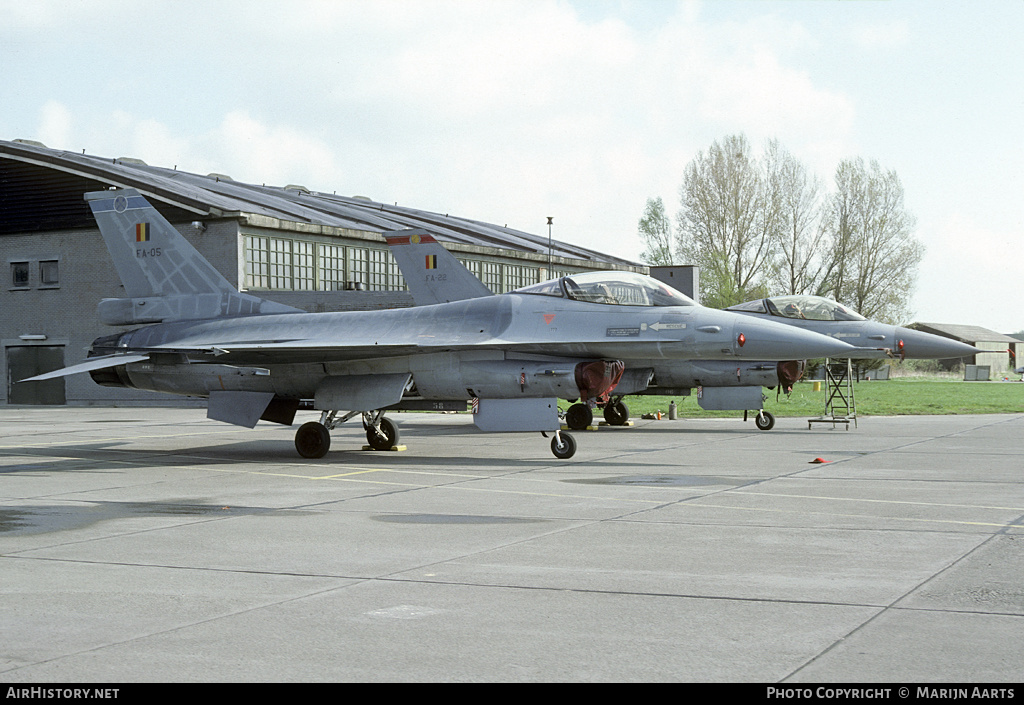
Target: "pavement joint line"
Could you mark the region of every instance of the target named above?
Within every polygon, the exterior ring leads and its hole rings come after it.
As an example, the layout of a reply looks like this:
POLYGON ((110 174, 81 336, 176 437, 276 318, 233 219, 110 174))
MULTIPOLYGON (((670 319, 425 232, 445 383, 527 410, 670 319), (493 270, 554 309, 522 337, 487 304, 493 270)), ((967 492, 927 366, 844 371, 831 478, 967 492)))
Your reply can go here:
POLYGON ((695 501, 677 503, 678 506, 720 509, 754 512, 786 514, 794 514, 804 516, 811 516, 820 515, 832 517, 899 521, 910 522, 947 524, 973 526, 998 527, 1003 530, 1016 528, 1024 530, 1024 524, 1001 522, 973 522, 969 521, 925 518, 888 516, 865 514, 852 514, 829 512, 813 512, 755 507, 742 507, 726 505, 699 503, 695 501))
POLYGON ((865 498, 836 497, 777 493, 741 491, 737 490, 724 490, 723 493, 757 496, 834 501, 860 502, 871 503, 906 505, 974 509, 1000 510, 1024 512, 1024 508, 1004 506, 971 505, 914 501, 906 500, 889 500, 865 498))
MULTIPOLYGON (((744 511, 755 511, 804 514, 820 514, 820 512, 796 512, 787 510, 703 504, 695 501, 711 495, 690 497, 685 501, 667 499, 649 500, 617 497, 611 498, 559 493, 530 492, 462 486, 454 484, 434 485, 357 479, 352 476, 382 472, 432 476, 448 476, 466 480, 489 479, 503 479, 499 477, 491 478, 483 475, 463 475, 456 473, 439 473, 382 468, 329 475, 312 476, 290 473, 243 470, 231 467, 227 468, 204 467, 207 471, 251 474, 264 476, 314 480, 337 480, 393 487, 420 489, 459 489, 469 491, 501 493, 523 496, 561 497, 583 499, 599 499, 620 502, 653 505, 678 504, 744 511)), ((1022 508, 916 502, 901 500, 884 500, 740 491, 726 489, 711 494, 736 494, 757 496, 856 502, 977 509, 1024 511, 1022 508)), ((871 515, 841 514, 828 513, 833 516, 868 518, 887 518, 897 520, 984 526, 997 526, 1004 529, 1024 528, 1019 524, 894 517, 875 517, 871 515)), ((59 455, 58 460, 80 461, 89 463, 107 462, 144 467, 148 464, 137 461, 106 459, 100 460, 59 455)), ((306 467, 321 467, 309 463, 306 467)), ((163 467, 178 467, 174 464, 163 467)))
MULTIPOLYGON (((285 603, 306 599, 324 593, 342 590, 371 582, 441 585, 500 590, 566 592, 586 594, 601 594, 673 599, 782 604, 811 605, 829 607, 847 607, 880 610, 879 615, 887 611, 927 612, 957 614, 988 615, 1024 619, 1024 615, 989 610, 899 605, 903 597, 890 604, 864 602, 722 595, 691 593, 677 593, 631 590, 606 590, 589 588, 537 585, 496 584, 465 580, 432 580, 392 575, 366 576, 302 572, 288 572, 230 568, 212 566, 200 567, 165 564, 112 562, 24 555, 9 556, 13 560, 22 560, 93 565, 113 565, 131 568, 249 574, 345 581, 352 581, 343 585, 329 586, 305 595, 297 595, 281 602, 285 603)), ((242 611, 251 611, 278 604, 273 602, 266 605, 256 606, 242 611)))
MULTIPOLYGON (((47 442, 33 443, 20 443, 16 445, 0 445, 0 450, 5 450, 29 447, 59 447, 71 445, 79 446, 94 443, 125 442, 140 440, 171 438, 180 438, 213 435, 221 435, 235 433, 240 433, 250 429, 235 429, 229 428, 224 430, 212 431, 206 431, 198 433, 188 433, 141 435, 136 435, 95 438, 87 438, 87 440, 68 441, 64 442, 51 440, 47 442)), ((108 449, 112 450, 125 450, 123 449, 108 449)))
MULTIPOLYGON (((613 501, 618 502, 660 505, 677 501, 670 499, 647 500, 627 498, 615 498, 570 494, 515 491, 490 488, 478 488, 461 486, 457 483, 436 485, 395 482, 381 480, 359 479, 351 476, 379 472, 409 472, 386 469, 370 470, 326 476, 312 476, 290 473, 244 470, 236 468, 217 468, 207 467, 202 469, 213 472, 257 475, 267 477, 278 477, 311 480, 333 480, 391 487, 399 487, 417 489, 458 489, 469 491, 501 493, 522 496, 540 496, 613 501)), ((95 461, 79 458, 65 458, 69 460, 83 460, 87 462, 115 462, 120 464, 147 467, 146 463, 113 460, 95 461)), ((491 479, 484 476, 467 476, 466 480, 491 479)), ((179 467, 174 464, 162 467, 179 467)))

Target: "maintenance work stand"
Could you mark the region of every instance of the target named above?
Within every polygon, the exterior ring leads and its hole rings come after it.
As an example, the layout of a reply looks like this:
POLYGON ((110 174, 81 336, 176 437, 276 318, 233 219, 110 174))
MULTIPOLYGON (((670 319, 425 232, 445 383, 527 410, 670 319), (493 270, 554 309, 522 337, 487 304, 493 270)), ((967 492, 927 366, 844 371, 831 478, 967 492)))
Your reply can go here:
POLYGON ((836 424, 844 423, 848 431, 851 420, 856 425, 856 413, 852 369, 852 361, 848 359, 836 362, 826 359, 825 363, 826 383, 827 396, 824 415, 818 418, 808 419, 808 430, 815 423, 832 423, 834 428, 836 424))

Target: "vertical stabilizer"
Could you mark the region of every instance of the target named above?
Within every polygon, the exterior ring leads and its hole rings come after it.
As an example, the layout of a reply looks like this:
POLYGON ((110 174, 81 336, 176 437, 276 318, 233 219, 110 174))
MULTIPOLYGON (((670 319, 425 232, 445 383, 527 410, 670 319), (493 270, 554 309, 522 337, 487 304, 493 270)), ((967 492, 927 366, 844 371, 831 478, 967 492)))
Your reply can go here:
POLYGON ((273 313, 298 312, 294 308, 241 293, 226 279, 134 188, 87 193, 84 198, 89 204, 129 299, 108 299, 101 302, 99 309, 101 321, 113 325, 273 313))
POLYGON ((385 232, 384 236, 409 288, 416 306, 444 303, 493 295, 486 286, 435 239, 423 229, 399 231, 385 232))

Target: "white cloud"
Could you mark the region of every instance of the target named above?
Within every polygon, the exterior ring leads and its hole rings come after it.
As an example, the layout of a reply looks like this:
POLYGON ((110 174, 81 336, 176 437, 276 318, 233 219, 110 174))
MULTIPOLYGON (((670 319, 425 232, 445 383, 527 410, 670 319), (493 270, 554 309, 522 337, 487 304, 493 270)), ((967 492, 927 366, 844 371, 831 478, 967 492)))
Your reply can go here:
POLYGON ((296 182, 315 190, 324 190, 340 176, 331 147, 289 126, 279 125, 268 126, 254 119, 244 111, 234 111, 227 114, 219 126, 201 141, 206 149, 238 169, 237 179, 285 185, 296 182))
POLYGON ((886 23, 876 23, 854 27, 852 31, 852 36, 856 44, 866 49, 890 49, 902 47, 908 43, 910 36, 909 27, 905 21, 893 21, 886 23))
POLYGON ((37 139, 50 147, 61 149, 66 149, 71 142, 73 119, 70 110, 63 104, 54 100, 49 100, 42 107, 40 114, 40 122, 37 134, 37 139))
MULTIPOLYGON (((557 215, 562 238, 628 257, 637 257, 636 224, 648 196, 662 196, 673 213, 684 164, 715 139, 743 130, 755 145, 772 136, 827 177, 841 156, 847 156, 853 110, 845 95, 820 87, 790 58, 812 39, 799 24, 764 20, 752 14, 742 22, 715 23, 693 5, 657 4, 664 20, 631 25, 609 14, 598 20, 582 19, 571 5, 559 2, 382 2, 212 3, 201 26, 187 25, 195 37, 174 59, 146 56, 125 73, 112 68, 90 74, 102 96, 60 98, 81 118, 68 137, 93 154, 138 157, 150 163, 203 172, 216 171, 259 183, 302 183, 314 189, 350 192, 539 231, 548 215, 557 215), (786 50, 772 49, 774 37, 785 38, 786 50)), ((176 31, 171 4, 130 6, 132 20, 166 38, 176 31)), ((128 17, 116 8, 107 13, 114 32, 128 17)))
POLYGON ((1016 303, 1019 278, 1024 270, 1024 255, 1019 244, 1024 238, 1024 233, 1019 228, 1015 231, 994 230, 961 214, 954 214, 939 221, 923 223, 919 234, 928 249, 920 267, 918 287, 915 297, 916 320, 980 325, 1004 333, 1024 330, 1024 315, 1016 303))

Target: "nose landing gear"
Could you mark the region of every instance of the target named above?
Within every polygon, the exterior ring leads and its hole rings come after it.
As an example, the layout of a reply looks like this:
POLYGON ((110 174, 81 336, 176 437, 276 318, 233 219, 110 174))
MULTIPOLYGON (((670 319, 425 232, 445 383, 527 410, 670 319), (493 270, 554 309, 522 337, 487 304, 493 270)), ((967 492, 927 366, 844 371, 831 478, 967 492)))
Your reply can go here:
POLYGON ((555 457, 559 459, 566 459, 570 458, 575 454, 577 446, 575 440, 570 434, 560 431, 556 431, 551 443, 551 450, 555 457))

